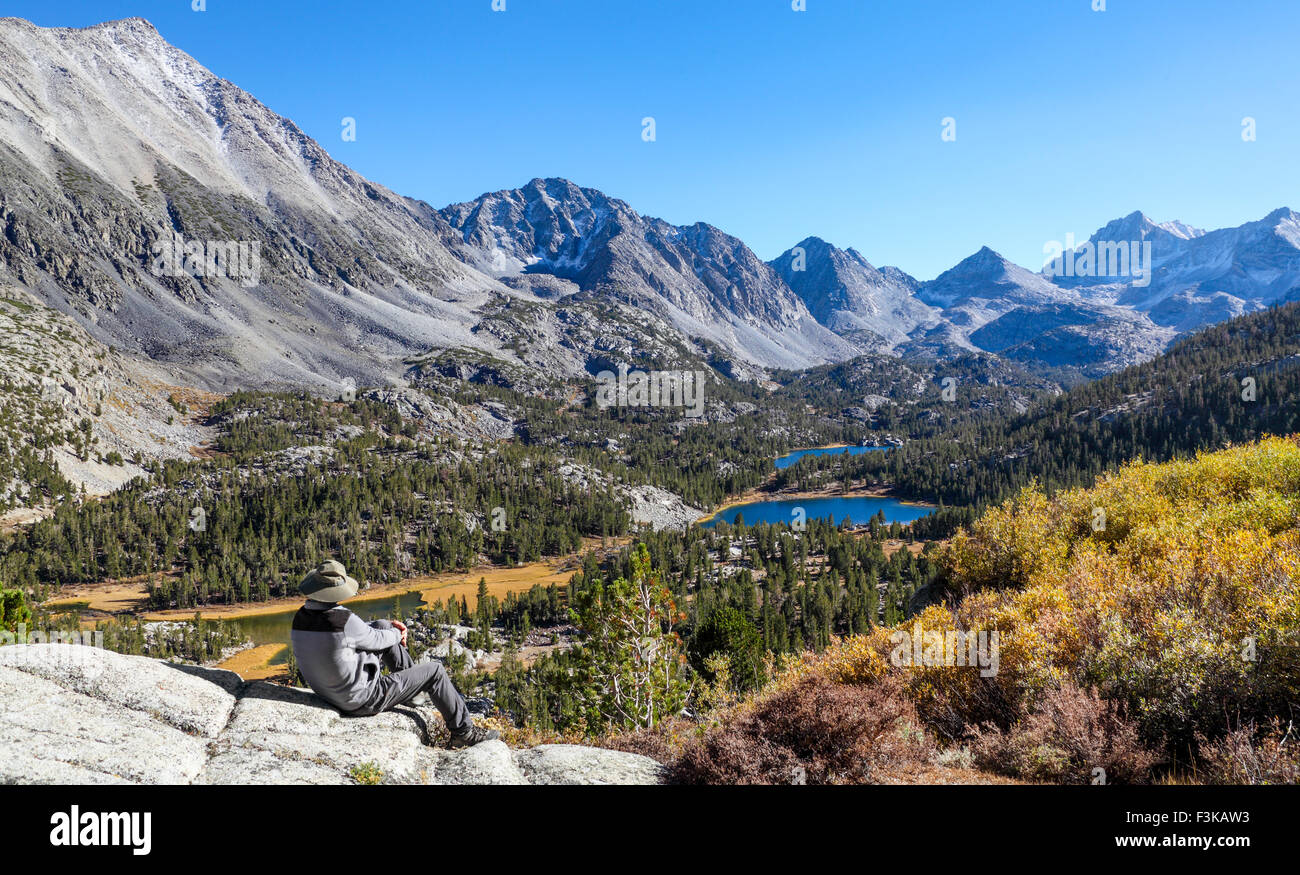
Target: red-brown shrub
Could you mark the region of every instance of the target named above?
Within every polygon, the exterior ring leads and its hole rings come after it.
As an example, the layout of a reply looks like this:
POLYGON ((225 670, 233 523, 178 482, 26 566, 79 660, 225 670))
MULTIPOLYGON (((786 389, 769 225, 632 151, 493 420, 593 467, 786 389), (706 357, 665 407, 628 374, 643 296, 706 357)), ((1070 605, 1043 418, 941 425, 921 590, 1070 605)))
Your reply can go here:
POLYGON ((975 763, 982 768, 1035 782, 1086 784, 1101 780, 1107 783, 1129 784, 1149 782, 1158 757, 1140 743, 1138 727, 1126 718, 1119 706, 1067 682, 1047 692, 1040 707, 1005 731, 989 724, 971 731, 970 746, 975 763))
POLYGON ((804 677, 724 716, 719 726, 687 742, 672 769, 675 781, 693 784, 868 784, 894 767, 927 761, 933 743, 923 732, 898 680, 888 679, 869 685, 840 685, 817 673, 804 677))
POLYGON ((1253 724, 1241 727, 1214 742, 1199 738, 1199 766, 1196 776, 1205 782, 1215 784, 1300 784, 1300 739, 1290 723, 1284 728, 1279 721, 1274 721, 1267 729, 1259 732, 1253 724))

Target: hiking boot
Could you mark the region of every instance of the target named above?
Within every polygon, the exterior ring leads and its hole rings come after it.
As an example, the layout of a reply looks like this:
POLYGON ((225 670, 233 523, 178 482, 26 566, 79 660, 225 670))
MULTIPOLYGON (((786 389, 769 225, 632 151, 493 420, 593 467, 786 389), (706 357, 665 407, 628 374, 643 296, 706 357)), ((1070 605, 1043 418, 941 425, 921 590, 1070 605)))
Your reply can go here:
POLYGON ((487 741, 497 740, 501 737, 497 731, 484 729, 472 724, 470 726, 458 733, 452 735, 449 747, 454 750, 472 747, 487 741))

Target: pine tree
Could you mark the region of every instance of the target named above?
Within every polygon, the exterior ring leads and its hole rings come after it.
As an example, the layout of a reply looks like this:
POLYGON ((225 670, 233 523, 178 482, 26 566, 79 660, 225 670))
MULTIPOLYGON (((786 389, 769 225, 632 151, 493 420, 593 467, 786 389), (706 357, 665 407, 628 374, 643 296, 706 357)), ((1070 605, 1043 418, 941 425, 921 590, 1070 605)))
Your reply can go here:
POLYGON ((652 728, 665 718, 676 714, 685 706, 692 687, 681 641, 671 627, 684 618, 657 573, 651 569, 648 549, 641 543, 631 555, 632 579, 621 577, 611 583, 594 582, 578 594, 572 615, 582 634, 581 644, 574 652, 575 667, 569 689, 589 730, 652 728))

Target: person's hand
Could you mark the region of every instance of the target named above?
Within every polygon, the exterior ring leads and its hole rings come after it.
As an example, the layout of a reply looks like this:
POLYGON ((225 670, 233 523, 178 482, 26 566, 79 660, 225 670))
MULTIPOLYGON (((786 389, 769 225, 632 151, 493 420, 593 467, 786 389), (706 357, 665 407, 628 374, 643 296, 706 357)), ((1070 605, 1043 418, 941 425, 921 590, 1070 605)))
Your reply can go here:
POLYGON ((400 643, 404 647, 407 645, 408 635, 407 627, 401 622, 397 620, 390 621, 392 626, 400 631, 401 635, 400 643))

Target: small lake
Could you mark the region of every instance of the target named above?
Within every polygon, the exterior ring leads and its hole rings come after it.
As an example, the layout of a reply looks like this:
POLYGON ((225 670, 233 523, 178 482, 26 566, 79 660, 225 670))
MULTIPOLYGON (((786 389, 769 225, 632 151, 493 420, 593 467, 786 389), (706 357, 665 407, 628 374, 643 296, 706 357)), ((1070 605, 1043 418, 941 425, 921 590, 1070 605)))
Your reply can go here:
MULTIPOLYGON (((795 509, 802 508, 806 519, 830 519, 838 524, 848 519, 857 524, 864 524, 883 511, 886 523, 910 523, 931 513, 932 507, 905 503, 894 498, 875 496, 825 496, 812 498, 786 498, 756 501, 728 508, 700 525, 708 529, 721 522, 732 523, 742 516, 746 524, 765 523, 790 523, 796 520, 795 509)), ((814 448, 797 450, 775 459, 775 467, 780 470, 788 468, 806 456, 857 455, 891 450, 890 446, 846 446, 814 448)))
POLYGON ((855 456, 877 451, 887 451, 892 448, 886 446, 848 446, 842 447, 817 448, 798 450, 775 459, 775 467, 780 470, 790 467, 806 456, 822 456, 843 454, 855 456))
POLYGON ((849 518, 855 523, 864 524, 883 510, 886 522, 910 523, 931 513, 934 508, 904 503, 894 498, 871 496, 827 496, 812 498, 789 498, 759 501, 730 507, 703 523, 701 527, 710 528, 721 522, 733 523, 742 515, 747 526, 757 523, 790 523, 795 520, 795 508, 803 508, 807 519, 832 519, 838 524, 849 518))
MULTIPOLYGON (((255 645, 280 644, 289 645, 292 618, 298 609, 226 618, 237 622, 244 634, 250 638, 255 645)), ((401 594, 371 599, 361 599, 345 602, 346 606, 364 620, 394 618, 399 612, 407 616, 412 610, 425 606, 420 591, 411 591, 401 594)), ((271 660, 270 664, 283 664, 287 659, 287 651, 283 651, 271 660)))

